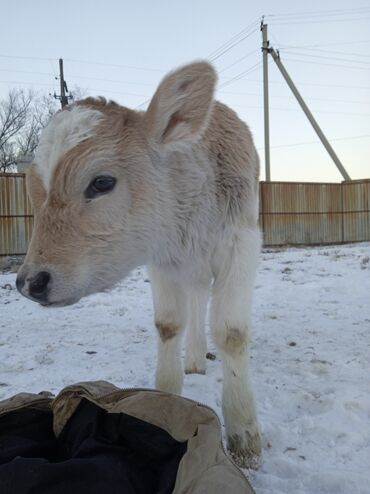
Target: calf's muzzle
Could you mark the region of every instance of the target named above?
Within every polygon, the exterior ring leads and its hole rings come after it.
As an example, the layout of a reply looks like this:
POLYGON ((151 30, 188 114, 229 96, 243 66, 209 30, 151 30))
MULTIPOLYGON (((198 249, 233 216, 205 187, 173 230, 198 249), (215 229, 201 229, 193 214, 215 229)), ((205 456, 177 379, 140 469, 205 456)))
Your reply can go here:
POLYGON ((21 274, 17 276, 16 282, 16 286, 19 292, 23 295, 29 298, 38 302, 45 303, 47 302, 48 290, 48 286, 51 280, 51 276, 49 272, 45 271, 40 271, 31 277, 26 274, 21 274))

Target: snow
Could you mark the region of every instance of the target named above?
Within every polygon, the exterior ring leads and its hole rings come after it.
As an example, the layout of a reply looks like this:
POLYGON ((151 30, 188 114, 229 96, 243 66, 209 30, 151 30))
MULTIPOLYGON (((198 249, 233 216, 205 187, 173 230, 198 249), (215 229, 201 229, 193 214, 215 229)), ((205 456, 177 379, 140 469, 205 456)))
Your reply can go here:
MULTIPOLYGON (((309 248, 265 249, 261 256, 253 309, 252 372, 263 437, 263 462, 260 470, 246 472, 257 494, 309 494, 340 493, 363 494, 370 492, 370 266, 370 243, 343 246, 309 248)), ((70 307, 55 309, 43 308, 21 297, 15 289, 15 274, 0 274, 0 400, 22 391, 37 392, 47 390, 57 393, 62 387, 78 381, 104 379, 122 387, 153 387, 156 356, 156 333, 153 326, 150 287, 144 268, 140 268, 111 292, 91 296, 70 307)), ((209 337, 209 350, 217 355, 216 361, 208 361, 207 375, 186 375, 183 395, 211 406, 221 416, 220 400, 222 376, 218 353, 209 337)))

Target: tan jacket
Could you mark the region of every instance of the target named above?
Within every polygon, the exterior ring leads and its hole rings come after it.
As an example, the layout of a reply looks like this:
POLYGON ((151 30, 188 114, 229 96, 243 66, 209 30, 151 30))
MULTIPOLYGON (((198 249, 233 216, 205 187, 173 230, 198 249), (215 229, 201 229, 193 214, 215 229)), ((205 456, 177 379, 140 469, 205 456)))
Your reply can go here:
POLYGON ((210 408, 186 398, 153 390, 139 389, 120 389, 105 381, 80 383, 65 388, 53 399, 49 393, 33 394, 21 393, 0 403, 0 415, 26 407, 51 410, 54 415, 54 431, 57 436, 74 412, 83 398, 91 401, 109 412, 118 413, 123 412, 155 425, 165 430, 177 441, 188 441, 188 448, 179 465, 173 494, 255 494, 246 478, 226 454, 222 444, 220 423, 218 417, 210 408))

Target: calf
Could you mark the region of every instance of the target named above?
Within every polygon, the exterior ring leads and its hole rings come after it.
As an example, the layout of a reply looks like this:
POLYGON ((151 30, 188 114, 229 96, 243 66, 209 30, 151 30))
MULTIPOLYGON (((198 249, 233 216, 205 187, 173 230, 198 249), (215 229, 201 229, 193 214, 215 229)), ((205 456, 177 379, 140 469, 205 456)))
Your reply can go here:
POLYGON ((210 323, 215 343, 222 357, 224 378, 222 403, 229 448, 242 463, 250 466, 260 454, 261 445, 248 369, 248 355, 251 301, 260 241, 257 223, 259 162, 249 129, 230 108, 214 100, 216 76, 213 68, 207 62, 196 62, 170 73, 161 82, 146 112, 139 112, 102 99, 89 98, 67 107, 54 116, 42 134, 33 165, 27 177, 27 185, 35 215, 34 230, 26 258, 17 278, 17 287, 23 295, 46 306, 60 306, 74 303, 86 295, 107 289, 124 278, 138 265, 148 264, 154 301, 155 325, 159 333, 156 384, 158 389, 181 394, 183 373, 180 355, 183 330, 188 327, 184 372, 205 374, 206 368, 206 341, 204 328, 208 298, 211 292, 210 323))

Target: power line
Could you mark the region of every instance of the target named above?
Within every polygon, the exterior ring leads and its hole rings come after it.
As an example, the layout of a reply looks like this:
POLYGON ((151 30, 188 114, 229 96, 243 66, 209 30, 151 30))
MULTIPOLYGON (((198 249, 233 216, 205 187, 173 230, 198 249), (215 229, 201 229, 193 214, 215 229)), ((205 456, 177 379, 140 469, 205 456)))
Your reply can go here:
MULTIPOLYGON (((313 86, 333 88, 344 88, 366 90, 370 90, 370 86, 358 86, 334 84, 311 83, 305 82, 298 82, 299 85, 313 86)), ((30 81, 8 80, 0 80, 0 83, 50 87, 56 84, 54 81, 49 83, 30 81)), ((144 97, 142 94, 119 91, 109 90, 101 88, 92 88, 88 86, 82 86, 83 89, 99 92, 110 92, 119 94, 144 97)), ((98 78, 91 78, 86 76, 87 79, 99 80, 103 82, 109 82, 133 84, 141 84, 137 82, 113 80, 98 78)), ((240 92, 232 92, 223 90, 219 92, 226 94, 261 96, 256 93, 240 92)), ((343 102, 343 99, 339 100, 334 99, 312 97, 308 99, 322 101, 343 102)), ((238 73, 237 80, 246 80, 253 82, 261 83, 261 80, 245 78, 238 73)), ((47 75, 51 76, 51 73, 43 73, 27 71, 15 71, 13 72, 47 75)), ((347 103, 367 103, 364 101, 346 100, 347 103)), ((269 82, 273 84, 285 84, 281 81, 270 80, 269 82)), ((289 96, 271 96, 277 98, 289 98, 289 96)), ((144 84, 142 85, 154 87, 156 84, 144 84)), ((249 73, 249 68, 247 71, 243 71, 242 74, 246 75, 245 72, 249 73)), ((225 84, 231 81, 231 79, 226 79, 225 84)), ((85 77, 83 76, 75 76, 71 75, 71 77, 85 77)))
MULTIPOLYGON (((311 101, 319 101, 339 103, 358 104, 364 105, 365 104, 370 104, 370 101, 358 100, 347 100, 342 98, 340 99, 314 97, 308 96, 307 99, 311 101)), ((220 92, 224 94, 247 96, 257 96, 262 98, 262 93, 240 92, 227 91, 221 90, 220 92)), ((283 99, 287 99, 292 100, 291 96, 275 95, 271 95, 272 98, 283 99)))
MULTIPOLYGON (((345 115, 356 116, 369 117, 368 113, 345 112, 341 112, 326 110, 315 110, 315 113, 323 113, 328 114, 345 115)), ((301 110, 297 108, 279 107, 270 106, 271 109, 281 111, 296 112, 300 112, 301 110)), ((251 108, 256 109, 261 109, 264 107, 261 105, 251 105, 241 104, 235 103, 237 104, 232 104, 232 106, 239 107, 251 108)))
POLYGON ((98 81, 117 84, 121 84, 138 85, 149 87, 153 87, 156 85, 153 83, 145 83, 136 81, 118 80, 106 79, 102 78, 79 75, 70 74, 70 77, 81 79, 85 79, 98 81))
POLYGON ((226 67, 218 71, 219 74, 225 72, 225 71, 241 62, 243 60, 256 53, 260 51, 259 49, 256 49, 248 53, 242 57, 238 59, 234 62, 226 67))
MULTIPOLYGON (((81 89, 92 91, 102 94, 106 93, 121 94, 127 96, 142 97, 146 96, 142 94, 120 91, 110 90, 102 88, 92 88, 88 86, 82 86, 81 89)), ((51 87, 56 82, 50 83, 46 83, 30 81, 4 80, 0 80, 0 83, 13 84, 25 84, 33 86, 51 87)), ((349 100, 326 98, 308 97, 309 100, 335 102, 339 102, 364 104, 368 103, 366 101, 354 100, 349 100)), ((241 92, 233 92, 221 90, 219 91, 224 94, 229 94, 245 96, 254 96, 261 97, 262 95, 257 93, 241 92)), ((290 96, 271 96, 274 98, 286 99, 290 99, 290 96)), ((150 101, 150 99, 148 99, 136 108, 143 106, 146 103, 150 101)), ((232 82, 233 78, 228 80, 224 84, 232 82)), ((244 74, 245 72, 249 73, 251 68, 241 74, 244 74)), ((236 104, 233 106, 245 106, 236 104)), ((269 81, 278 83, 279 81, 269 81)), ((274 108, 279 110, 280 108, 274 108)), ((291 109, 295 111, 295 109, 291 109)))
MULTIPOLYGON (((279 145, 271 146, 271 148, 282 148, 299 146, 315 144, 320 144, 320 142, 318 141, 305 141, 307 142, 291 143, 283 144, 279 145)), ((336 141, 353 140, 365 138, 370 138, 370 134, 366 134, 366 135, 343 137, 330 139, 330 141, 336 141)), ((263 150, 262 146, 261 148, 260 146, 259 150, 263 150)))
POLYGON ((346 15, 356 13, 361 13, 369 10, 369 7, 356 7, 354 8, 340 9, 318 10, 314 11, 298 12, 292 12, 284 14, 266 14, 265 17, 273 17, 277 18, 282 17, 306 16, 311 16, 316 15, 314 16, 335 15, 346 15))
POLYGON ((86 89, 90 91, 93 91, 102 94, 106 93, 120 94, 128 96, 138 97, 143 98, 141 97, 145 97, 145 95, 136 93, 126 92, 111 90, 104 89, 98 88, 94 88, 88 87, 84 89, 86 89))
MULTIPOLYGON (((70 74, 69 77, 72 78, 84 79, 93 80, 110 83, 120 84, 139 85, 144 86, 151 87, 155 86, 155 84, 139 82, 138 81, 116 80, 108 79, 77 74, 70 74)), ((49 77, 52 76, 58 78, 53 68, 53 73, 49 72, 25 71, 21 70, 5 69, 0 68, 0 72, 18 73, 22 73, 36 75, 44 75, 49 77)))
POLYGON ((104 66, 108 66, 112 67, 129 69, 147 71, 164 73, 167 70, 162 69, 145 67, 139 66, 124 65, 120 64, 115 64, 98 61, 81 60, 65 58, 64 60, 69 62, 95 65, 104 66))
POLYGON ((31 71, 21 70, 5 69, 1 69, 0 67, 0 72, 19 73, 29 74, 36 75, 44 75, 49 77, 52 76, 57 77, 56 73, 52 74, 51 72, 43 72, 31 71))
POLYGON ((242 72, 221 84, 218 89, 220 89, 227 86, 240 79, 245 75, 246 75, 255 71, 262 63, 260 60, 259 62, 258 62, 250 67, 246 70, 242 72))
POLYGON ((308 60, 295 59, 293 58, 285 57, 285 61, 290 61, 304 63, 318 65, 322 65, 328 67, 338 67, 351 69, 358 70, 370 70, 370 67, 357 67, 341 64, 333 64, 320 62, 308 60))
MULTIPOLYGON (((310 51, 324 53, 329 53, 352 56, 370 58, 370 55, 368 54, 363 53, 345 52, 334 50, 326 50, 321 48, 311 47, 312 48, 304 47, 299 48, 297 47, 285 47, 284 44, 281 48, 280 46, 280 51, 283 50, 285 51, 288 48, 288 50, 292 49, 293 50, 298 49, 302 49, 306 51, 310 51)), ((354 60, 349 60, 352 61, 356 61, 354 60)))
MULTIPOLYGON (((85 79, 117 84, 121 84, 138 85, 150 87, 155 87, 156 83, 147 83, 136 81, 132 81, 100 78, 87 76, 78 74, 71 74, 70 77, 73 78, 85 79)), ((370 90, 370 86, 363 86, 349 85, 335 84, 313 83, 301 81, 297 84, 318 87, 340 88, 351 89, 370 90)), ((56 73, 46 72, 41 72, 6 69, 0 69, 0 72, 18 73, 22 73, 36 75, 42 75, 56 77, 56 73)), ((21 84, 42 85, 48 86, 49 84, 35 82, 19 81, 0 81, 1 82, 17 83, 21 84)), ((263 81, 259 80, 246 78, 241 78, 241 80, 248 80, 251 82, 261 83, 263 81)), ((284 84, 284 81, 269 80, 270 83, 275 84, 284 84)), ((232 65, 220 70, 219 73, 226 71, 232 65)), ((251 51, 248 55, 242 58, 246 58, 252 53, 251 51)), ((238 62, 242 59, 238 59, 237 62, 238 62)), ((224 80, 222 77, 220 80, 224 80)), ((235 66, 236 62, 234 62, 235 66)))
POLYGON ((135 109, 139 109, 143 106, 151 101, 150 97, 149 99, 146 100, 139 105, 135 107, 135 109))
POLYGON ((245 34, 252 28, 257 25, 258 25, 259 21, 259 18, 257 18, 241 31, 239 32, 224 43, 208 55, 207 58, 210 59, 216 56, 222 51, 245 34))
POLYGON ((326 43, 313 44, 307 45, 281 45, 281 48, 313 48, 325 46, 334 46, 343 45, 358 44, 369 43, 370 39, 365 39, 367 40, 348 41, 344 42, 342 41, 338 41, 326 43))
MULTIPOLYGON (((100 88, 82 87, 82 89, 101 93, 101 94, 106 92, 118 94, 122 94, 128 96, 140 97, 141 98, 146 96, 142 94, 141 94, 126 92, 110 90, 100 88)), ((24 85, 26 84, 32 86, 38 86, 49 87, 53 85, 52 83, 47 83, 35 82, 27 81, 5 80, 0 80, 0 83, 15 84, 19 84, 24 85)))
POLYGON ((366 61, 361 61, 343 58, 338 57, 334 57, 322 55, 311 54, 293 51, 287 50, 283 49, 285 50, 280 50, 284 53, 307 57, 322 59, 329 60, 342 61, 360 64, 369 65, 370 65, 370 62, 366 61))
MULTIPOLYGON (((323 87, 334 88, 347 88, 352 89, 369 90, 370 86, 356 86, 350 85, 334 84, 314 83, 302 82, 298 82, 296 83, 300 85, 313 86, 323 87)), ((262 81, 257 79, 241 78, 241 80, 247 80, 251 82, 261 83, 262 81)), ((269 80, 269 83, 276 84, 285 85, 284 81, 269 80)))
MULTIPOLYGON (((64 60, 69 62, 95 65, 116 67, 121 68, 138 70, 149 71, 160 72, 164 73, 166 70, 154 68, 127 65, 106 63, 107 62, 94 61, 82 60, 66 58, 64 60)), ((0 58, 17 59, 35 60, 44 61, 53 61, 57 58, 47 58, 30 56, 8 55, 4 54, 0 54, 0 58)))
MULTIPOLYGON (((218 48, 209 54, 207 58, 213 61, 219 58, 235 46, 243 41, 249 37, 257 31, 258 25, 253 29, 256 23, 258 23, 258 18, 249 25, 241 31, 235 35, 222 45, 218 48)), ((256 66, 261 64, 259 63, 253 66, 234 77, 228 80, 221 85, 220 88, 230 84, 235 80, 237 80, 240 76, 245 75, 253 71, 256 66)), ((221 71, 224 71, 248 57, 250 54, 245 55, 247 56, 242 57, 235 62, 221 71)), ((140 108, 151 100, 146 100, 136 107, 136 110, 140 108)), ((251 54, 256 52, 259 50, 254 50, 251 54)))
POLYGON ((44 83, 25 81, 7 80, 0 80, 0 83, 13 84, 20 84, 25 85, 25 84, 29 85, 50 87, 51 86, 56 83, 44 83))
POLYGON ((226 48, 222 51, 216 56, 211 57, 210 59, 212 62, 219 58, 236 46, 259 30, 259 27, 257 27, 254 29, 246 35, 234 43, 232 44, 227 48, 226 48))
POLYGON ((26 56, 10 55, 0 54, 1 59, 2 58, 15 59, 37 60, 42 61, 48 61, 57 60, 53 58, 36 57, 30 56, 26 56))
POLYGON ((339 22, 365 21, 370 19, 370 17, 358 17, 360 18, 344 19, 330 19, 319 21, 314 20, 308 21, 301 21, 297 20, 286 22, 279 22, 273 23, 273 26, 281 26, 290 25, 288 26, 304 25, 323 24, 339 22))

